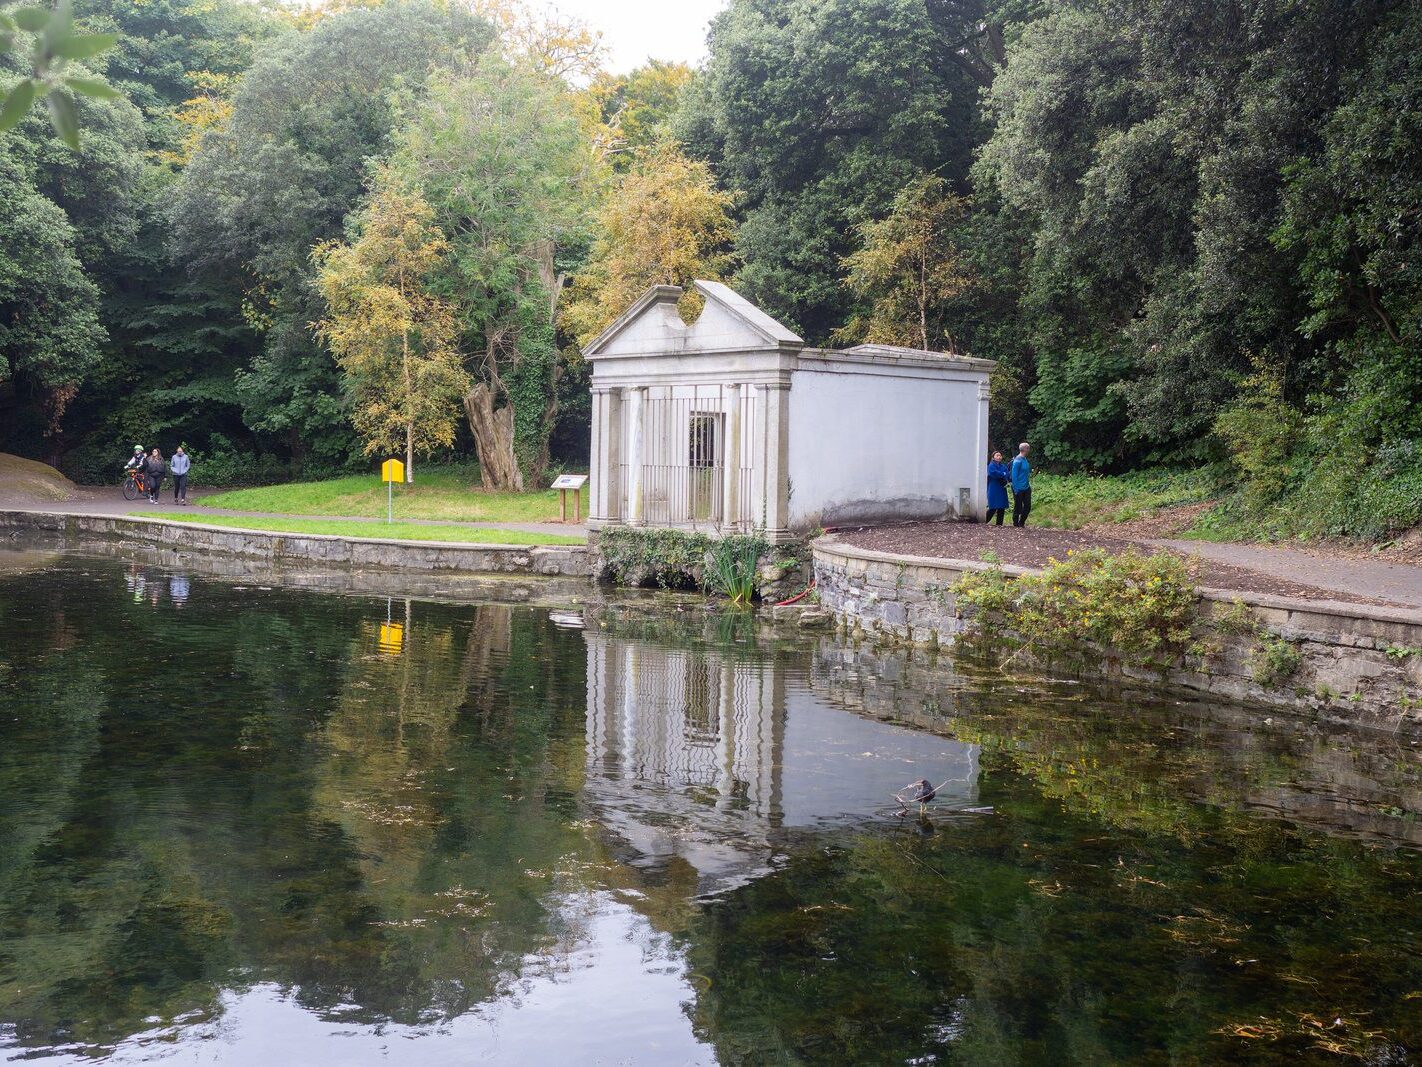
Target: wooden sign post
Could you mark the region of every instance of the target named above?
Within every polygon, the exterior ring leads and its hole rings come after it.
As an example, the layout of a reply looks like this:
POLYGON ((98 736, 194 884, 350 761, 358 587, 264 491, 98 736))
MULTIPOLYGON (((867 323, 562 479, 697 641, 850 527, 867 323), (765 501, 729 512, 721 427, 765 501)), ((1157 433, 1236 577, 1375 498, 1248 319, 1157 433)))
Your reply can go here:
POLYGON ((581 489, 588 479, 588 475, 566 474, 556 477, 551 487, 560 491, 560 522, 568 523, 567 508, 567 498, 569 490, 573 492, 574 508, 574 523, 581 523, 581 489))
POLYGON ((403 482, 405 475, 404 463, 400 460, 391 458, 383 462, 381 470, 382 479, 387 483, 388 494, 387 523, 393 523, 393 484, 397 481, 403 482))

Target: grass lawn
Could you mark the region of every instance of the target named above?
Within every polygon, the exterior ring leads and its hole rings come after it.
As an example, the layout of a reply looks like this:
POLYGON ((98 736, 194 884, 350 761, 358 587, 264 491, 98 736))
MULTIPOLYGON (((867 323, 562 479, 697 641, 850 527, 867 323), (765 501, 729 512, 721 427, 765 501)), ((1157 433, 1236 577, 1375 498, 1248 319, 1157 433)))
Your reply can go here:
POLYGON ((1150 470, 1116 476, 1033 474, 1031 524, 1052 528, 1075 529, 1091 524, 1129 521, 1146 516, 1161 508, 1209 500, 1216 489, 1208 471, 1150 470))
POLYGON ((583 544, 586 540, 581 537, 487 528, 475 528, 445 525, 420 525, 397 522, 393 524, 325 519, 220 516, 187 514, 178 520, 168 515, 155 516, 152 512, 129 512, 132 517, 149 518, 160 517, 170 521, 211 526, 281 532, 328 535, 359 538, 384 538, 404 540, 525 545, 548 544, 583 544))
MULTIPOLYGON (((537 522, 558 519, 558 492, 549 489, 522 493, 487 492, 478 487, 476 474, 427 468, 417 471, 414 485, 396 484, 394 495, 395 519, 513 522, 537 522)), ((356 475, 321 481, 287 484, 222 492, 195 502, 198 506, 236 510, 320 516, 385 517, 387 505, 387 486, 374 475, 356 475)), ((587 516, 587 486, 583 487, 581 515, 587 516)))

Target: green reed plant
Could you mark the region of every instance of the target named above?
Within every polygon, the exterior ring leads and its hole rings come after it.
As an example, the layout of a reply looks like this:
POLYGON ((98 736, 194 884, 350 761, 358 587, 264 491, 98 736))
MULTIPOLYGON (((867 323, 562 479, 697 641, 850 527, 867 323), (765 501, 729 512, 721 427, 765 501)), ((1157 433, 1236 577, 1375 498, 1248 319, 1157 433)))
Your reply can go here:
POLYGON ((754 600, 758 563, 770 546, 757 536, 733 535, 714 542, 707 554, 704 583, 707 589, 727 597, 735 605, 748 605, 754 600))

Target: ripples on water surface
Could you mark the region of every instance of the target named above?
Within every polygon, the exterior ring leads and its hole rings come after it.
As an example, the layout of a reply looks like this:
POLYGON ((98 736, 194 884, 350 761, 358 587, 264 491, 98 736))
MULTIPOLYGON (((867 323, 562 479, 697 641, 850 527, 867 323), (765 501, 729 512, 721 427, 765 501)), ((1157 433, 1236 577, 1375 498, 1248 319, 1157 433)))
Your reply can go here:
POLYGON ((1256 718, 1227 708, 1106 698, 1070 684, 1001 677, 947 661, 756 637, 744 620, 642 609, 596 613, 581 630, 577 611, 334 596, 97 557, 0 552, 0 1058, 62 1061, 272 1064, 1151 1063, 1417 1062, 1422 1056, 1419 750, 1405 738, 1326 736, 1295 722, 1250 728, 1256 718), (889 791, 921 776, 947 784, 924 823, 886 811, 889 791))

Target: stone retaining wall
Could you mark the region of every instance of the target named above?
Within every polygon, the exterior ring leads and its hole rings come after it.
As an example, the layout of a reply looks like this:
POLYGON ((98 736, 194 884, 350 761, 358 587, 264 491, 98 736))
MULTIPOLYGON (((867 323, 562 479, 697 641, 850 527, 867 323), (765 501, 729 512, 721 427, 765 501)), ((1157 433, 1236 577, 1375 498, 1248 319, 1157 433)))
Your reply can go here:
MULTIPOLYGON (((1301 658, 1293 674, 1266 685, 1255 679, 1254 662, 1260 643, 1255 635, 1211 631, 1211 654, 1182 656, 1176 666, 1164 673, 1125 666, 1107 649, 1083 649, 1082 672, 1117 674, 1168 688, 1213 694, 1226 699, 1305 712, 1320 719, 1395 730, 1405 724, 1422 725, 1422 613, 1408 610, 1202 589, 1201 606, 1204 618, 1217 617, 1242 602, 1260 626, 1288 642, 1301 658)), ((930 647, 954 644, 964 633, 968 622, 960 616, 952 589, 962 573, 987 569, 987 564, 969 561, 900 556, 858 548, 825 536, 813 544, 815 579, 821 603, 847 632, 873 640, 930 647)), ((1006 574, 1021 575, 1029 569, 1004 565, 1006 574)))
POLYGON ((24 531, 55 534, 71 545, 86 539, 121 540, 269 562, 377 571, 382 569, 467 574, 516 574, 573 577, 588 577, 593 572, 589 551, 582 545, 509 545, 403 541, 261 531, 192 525, 155 519, 44 512, 0 511, 0 536, 24 531))

